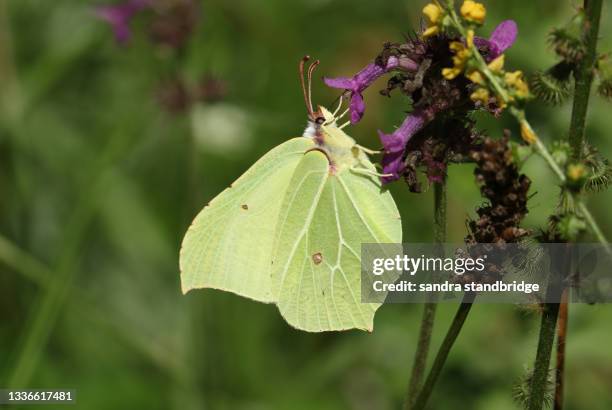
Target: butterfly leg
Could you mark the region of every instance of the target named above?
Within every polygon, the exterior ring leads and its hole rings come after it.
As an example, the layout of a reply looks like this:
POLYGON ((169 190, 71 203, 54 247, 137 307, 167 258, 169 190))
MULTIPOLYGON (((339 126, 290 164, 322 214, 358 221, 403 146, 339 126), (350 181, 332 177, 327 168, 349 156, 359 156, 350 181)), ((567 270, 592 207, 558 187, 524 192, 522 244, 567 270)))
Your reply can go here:
POLYGON ((369 169, 357 167, 354 166, 349 169, 354 172, 354 173, 371 176, 382 177, 390 177, 394 175, 392 174, 383 174, 373 171, 369 169))
MULTIPOLYGON (((349 112, 350 108, 351 107, 347 107, 339 116, 338 114, 341 108, 345 97, 344 92, 340 97, 339 105, 333 113, 333 116, 335 119, 337 121, 341 119, 349 112)), ((345 123, 341 128, 349 124, 350 122, 345 123)))
MULTIPOLYGON (((350 125, 351 121, 346 121, 346 122, 338 127, 338 128, 342 130, 343 129, 349 125, 350 125)), ((340 118, 339 116, 338 118, 340 118)))
POLYGON ((342 106, 344 97, 344 94, 342 94, 339 98, 339 102, 338 106, 334 112, 332 114, 334 118, 341 118, 336 116, 339 112, 342 106))
POLYGON ((382 151, 372 150, 362 146, 358 144, 355 144, 356 147, 367 154, 373 155, 382 153, 382 151))

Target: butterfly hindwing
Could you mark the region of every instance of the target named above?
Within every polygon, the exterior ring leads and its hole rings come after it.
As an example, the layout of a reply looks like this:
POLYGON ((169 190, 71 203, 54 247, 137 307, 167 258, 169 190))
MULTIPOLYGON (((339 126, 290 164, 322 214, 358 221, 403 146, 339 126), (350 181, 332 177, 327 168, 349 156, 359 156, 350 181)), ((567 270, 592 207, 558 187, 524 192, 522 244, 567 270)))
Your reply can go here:
MULTIPOLYGON (((380 183, 377 178, 354 173, 347 169, 338 174, 330 173, 328 159, 324 154, 315 151, 306 155, 297 167, 281 210, 274 256, 273 290, 280 312, 291 325, 302 330, 315 331, 341 330, 353 328, 372 330, 374 313, 380 304, 361 303, 360 259, 361 243, 401 242, 401 225, 397 209, 389 193, 381 191, 380 183)), ((373 167, 366 158, 368 170, 373 167)))

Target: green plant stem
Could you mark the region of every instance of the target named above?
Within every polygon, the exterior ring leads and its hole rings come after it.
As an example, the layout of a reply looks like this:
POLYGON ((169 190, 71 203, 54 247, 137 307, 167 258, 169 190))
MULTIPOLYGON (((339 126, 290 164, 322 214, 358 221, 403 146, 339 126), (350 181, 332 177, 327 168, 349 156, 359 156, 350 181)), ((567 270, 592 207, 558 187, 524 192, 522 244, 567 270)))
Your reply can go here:
POLYGON ((559 312, 557 331, 557 346, 555 380, 554 410, 562 410, 564 398, 564 380, 565 358, 565 348, 569 315, 568 295, 569 289, 565 287, 562 297, 559 312))
POLYGON ((524 124, 536 137, 532 145, 536 153, 541 156, 559 179, 562 184, 565 184, 567 178, 566 177, 565 173, 554 159, 546 147, 531 126, 531 125, 527 119, 524 111, 515 107, 511 107, 510 112, 518 122, 524 124))
MULTIPOLYGON (((585 219, 587 223, 590 227, 599 242, 608 244, 607 239, 596 222, 589 210, 581 200, 578 204, 578 208, 580 212, 585 219)), ((611 255, 611 251, 609 247, 606 247, 606 251, 611 255)))
POLYGON ((553 349, 556 330, 560 308, 560 303, 545 303, 551 301, 560 301, 564 290, 564 279, 568 273, 571 265, 571 244, 566 244, 567 249, 553 258, 551 258, 550 271, 543 307, 537 350, 532 378, 529 389, 529 399, 527 405, 527 410, 540 410, 543 408, 545 399, 549 384, 549 378, 551 355, 553 349))
POLYGON ((585 136, 585 128, 587 113, 597 56, 597 44, 603 0, 585 0, 584 5, 586 16, 583 39, 585 43, 585 54, 583 59, 578 63, 578 67, 574 74, 575 78, 575 89, 572 112, 569 136, 569 142, 572 149, 574 160, 581 160, 585 136))
POLYGON ((437 244, 443 244, 446 242, 447 232, 447 181, 446 179, 441 183, 434 183, 434 242, 437 244))
MULTIPOLYGON (((417 347, 415 352, 411 376, 404 404, 404 410, 410 410, 415 402, 418 392, 421 387, 424 375, 431 342, 431 337, 434 325, 437 303, 435 296, 433 293, 424 305, 417 347)), ((447 216, 447 182, 446 179, 441 183, 434 184, 434 241, 438 244, 443 244, 446 240, 447 216)))
POLYGON ((547 388, 548 377, 550 361, 554 342, 555 331, 560 305, 556 303, 543 304, 544 309, 542 315, 538 345, 530 390, 528 405, 528 410, 538 410, 542 409, 547 388))
POLYGON ((476 293, 465 293, 462 302, 459 307, 447 333, 434 360, 432 367, 418 396, 413 407, 414 410, 420 410, 424 409, 426 405, 448 356, 460 332, 471 309, 476 296, 476 293))
MULTIPOLYGON (((584 6, 586 15, 584 26, 584 38, 586 50, 585 56, 578 66, 575 76, 576 82, 569 137, 569 141, 572 151, 572 159, 576 161, 580 160, 582 155, 586 125, 586 120, 594 70, 597 56, 597 44, 602 5, 602 0, 585 0, 584 6)), ((560 306, 559 302, 546 305, 542 318, 540 333, 528 406, 529 410, 542 410, 544 396, 546 389, 550 360, 560 306)), ((577 205, 600 242, 608 244, 606 239, 583 202, 579 200, 577 205)), ((555 291, 556 285, 554 279, 549 286, 549 292, 555 291)), ((562 380, 563 375, 557 374, 558 380, 562 380)))

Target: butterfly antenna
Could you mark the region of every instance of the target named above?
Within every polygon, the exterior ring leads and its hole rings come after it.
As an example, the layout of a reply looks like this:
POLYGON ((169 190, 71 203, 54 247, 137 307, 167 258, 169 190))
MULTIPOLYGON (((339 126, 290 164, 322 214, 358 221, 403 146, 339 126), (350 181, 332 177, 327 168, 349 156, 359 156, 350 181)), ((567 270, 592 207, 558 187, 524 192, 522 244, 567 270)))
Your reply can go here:
POLYGON ((308 71, 308 101, 310 108, 310 109, 314 117, 314 111, 312 101, 312 77, 313 73, 316 68, 320 63, 320 60, 316 60, 309 66, 308 71))
POLYGON ((306 87, 305 74, 304 66, 306 62, 310 60, 310 56, 306 55, 300 60, 299 67, 300 82, 305 103, 308 113, 309 118, 313 119, 314 117, 310 95, 310 83, 311 83, 310 79, 311 71, 309 67, 309 72, 308 91, 306 87))

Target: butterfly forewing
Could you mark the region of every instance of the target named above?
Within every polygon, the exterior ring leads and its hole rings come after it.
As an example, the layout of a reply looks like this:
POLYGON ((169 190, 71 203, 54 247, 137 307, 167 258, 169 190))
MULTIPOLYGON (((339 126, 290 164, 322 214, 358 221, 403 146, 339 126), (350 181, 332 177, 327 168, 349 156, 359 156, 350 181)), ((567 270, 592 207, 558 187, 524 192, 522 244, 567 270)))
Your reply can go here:
POLYGON ((181 278, 183 293, 195 288, 214 288, 228 291, 263 302, 273 302, 270 280, 271 262, 276 224, 278 220, 282 203, 295 170, 307 150, 313 147, 314 143, 311 139, 300 137, 290 140, 271 150, 258 161, 230 187, 217 196, 197 216, 185 236, 180 253, 181 278))

